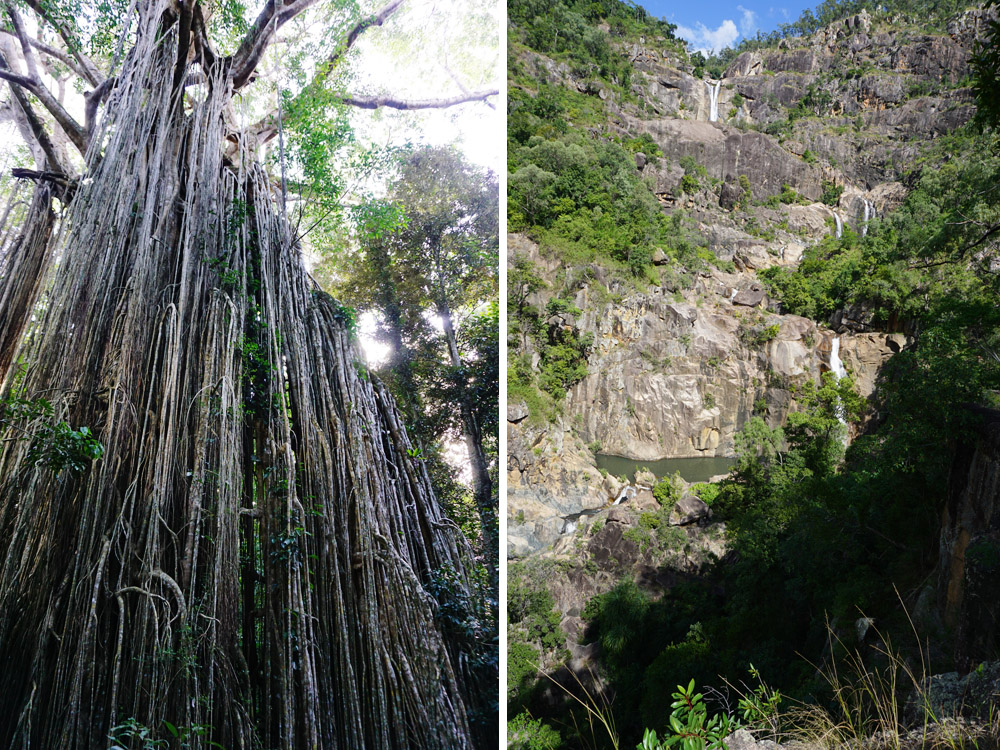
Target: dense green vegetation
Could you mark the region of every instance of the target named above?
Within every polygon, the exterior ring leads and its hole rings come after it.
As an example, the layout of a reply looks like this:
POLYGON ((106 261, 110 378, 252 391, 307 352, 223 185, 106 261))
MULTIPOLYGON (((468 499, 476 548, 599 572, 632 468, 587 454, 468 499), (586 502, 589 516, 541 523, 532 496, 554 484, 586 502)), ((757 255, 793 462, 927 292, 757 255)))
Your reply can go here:
POLYGON ((612 50, 611 40, 615 38, 633 38, 641 35, 654 36, 683 49, 681 42, 674 37, 675 25, 652 16, 639 6, 617 0, 557 0, 551 3, 544 0, 512 0, 506 4, 508 17, 515 27, 514 37, 527 46, 556 59, 566 59, 579 74, 594 74, 627 88, 631 78, 631 65, 612 50), (610 27, 610 36, 596 28, 596 22, 605 21, 610 27))
POLYGON ((949 460, 948 442, 968 428, 971 415, 961 404, 993 402, 1000 383, 1000 313, 996 307, 1000 286, 995 269, 995 236, 1000 225, 1000 142, 994 132, 980 136, 968 128, 943 141, 926 158, 934 167, 913 175, 913 189, 900 209, 872 226, 864 239, 846 230, 840 241, 829 238, 809 249, 796 270, 769 269, 762 274, 788 311, 825 321, 834 310, 852 306, 878 327, 916 330, 918 344, 894 357, 884 375, 879 407, 887 416, 877 435, 863 437, 855 447, 870 451, 877 461, 927 472, 930 486, 941 482, 949 460))
MULTIPOLYGON (((567 123, 578 119, 578 100, 585 97, 558 86, 539 83, 534 93, 512 88, 508 101, 508 228, 525 231, 567 260, 587 262, 596 258, 641 277, 647 270, 657 247, 682 264, 701 265, 695 240, 679 221, 668 219, 661 211, 659 203, 635 169, 634 152, 641 146, 637 138, 623 145, 612 140, 592 139, 567 123)), ((691 190, 697 190, 697 172, 691 164, 691 190)))

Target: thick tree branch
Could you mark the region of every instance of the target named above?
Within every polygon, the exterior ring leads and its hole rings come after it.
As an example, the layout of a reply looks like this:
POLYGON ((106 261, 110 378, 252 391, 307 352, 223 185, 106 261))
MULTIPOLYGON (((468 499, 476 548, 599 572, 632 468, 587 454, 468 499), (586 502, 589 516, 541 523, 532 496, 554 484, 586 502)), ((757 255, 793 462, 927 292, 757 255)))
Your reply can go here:
POLYGON ((203 12, 200 4, 196 4, 194 10, 194 38, 196 46, 196 50, 202 61, 202 66, 206 72, 211 71, 214 67, 216 63, 217 57, 211 46, 203 12))
MULTIPOLYGON (((444 98, 407 100, 384 96, 346 96, 341 99, 345 104, 364 109, 374 109, 383 107, 406 110, 445 108, 471 102, 483 101, 492 106, 486 99, 499 93, 496 88, 488 91, 472 92, 444 98)), ((260 143, 269 143, 277 134, 277 112, 271 112, 248 129, 260 143)))
MULTIPOLYGON (((233 71, 234 90, 239 89, 249 81, 253 72, 267 48, 277 29, 316 2, 316 0, 296 0, 288 5, 277 9, 275 0, 269 0, 233 57, 233 71)), ((392 0, 374 13, 358 22, 349 32, 343 46, 333 53, 311 84, 322 84, 335 64, 347 51, 351 49, 364 31, 375 26, 381 26, 406 0, 392 0)))
POLYGON ((15 36, 20 43, 30 79, 37 82, 41 80, 39 74, 35 55, 20 16, 10 3, 4 3, 7 13, 11 20, 15 31, 15 36))
POLYGON ((187 68, 193 18, 193 12, 192 5, 195 0, 181 1, 177 55, 173 81, 173 87, 174 91, 181 89, 181 85, 184 81, 187 68))
MULTIPOLYGON (((80 66, 78 62, 65 52, 42 42, 34 38, 29 38, 28 40, 31 46, 48 56, 61 62, 66 65, 77 75, 82 79, 90 81, 85 70, 80 66)), ((6 34, 17 38, 15 34, 5 29, 0 29, 0 33, 6 34)))
POLYGON ((364 109, 373 109, 385 107, 403 110, 410 110, 436 108, 445 108, 469 102, 486 101, 488 97, 498 95, 499 89, 492 89, 484 91, 466 93, 448 98, 422 99, 405 100, 386 96, 374 96, 370 97, 356 96, 343 97, 342 101, 348 105, 364 109))
POLYGON ((324 65, 317 73, 309 86, 323 85, 336 65, 354 45, 363 32, 375 26, 381 26, 403 4, 404 0, 392 0, 374 14, 358 22, 349 33, 343 47, 337 49, 327 60, 324 65))
MULTIPOLYGON (((13 100, 12 104, 20 109, 26 120, 33 136, 44 154, 50 166, 54 169, 70 174, 71 170, 59 157, 50 137, 41 120, 35 112, 21 86, 15 81, 15 85, 8 86, 13 100)), ((22 78, 11 72, 2 51, 0 51, 0 76, 9 81, 13 78, 22 78)), ((30 86, 24 86, 23 88, 30 90, 30 86)))
POLYGON ((5 68, 0 68, 0 78, 20 86, 34 93, 35 91, 35 83, 29 78, 17 74, 5 68))
POLYGON ((81 44, 72 30, 67 24, 51 17, 37 0, 25 0, 26 5, 40 18, 45 20, 59 33, 70 52, 77 61, 85 78, 91 85, 96 86, 103 81, 105 77, 91 60, 83 54, 81 44))
POLYGON ((1000 222, 989 227, 987 230, 979 239, 963 248, 962 253, 963 255, 987 241, 992 236, 998 232, 1000 232, 1000 222))
POLYGON ((88 142, 92 136, 96 118, 97 110, 102 101, 107 97, 111 90, 117 83, 118 78, 108 78, 93 90, 85 94, 86 105, 85 106, 85 126, 86 138, 88 142))
POLYGON ((83 127, 69 114, 43 83, 39 73, 35 54, 25 30, 23 23, 19 15, 10 3, 5 3, 4 7, 14 26, 15 33, 20 42, 28 71, 28 78, 35 84, 29 89, 52 115, 71 141, 81 153, 85 152, 86 146, 83 127))
POLYGON ((244 38, 236 53, 231 57, 231 66, 234 92, 250 81, 252 75, 278 28, 313 5, 318 0, 295 0, 287 5, 279 0, 269 0, 244 38))

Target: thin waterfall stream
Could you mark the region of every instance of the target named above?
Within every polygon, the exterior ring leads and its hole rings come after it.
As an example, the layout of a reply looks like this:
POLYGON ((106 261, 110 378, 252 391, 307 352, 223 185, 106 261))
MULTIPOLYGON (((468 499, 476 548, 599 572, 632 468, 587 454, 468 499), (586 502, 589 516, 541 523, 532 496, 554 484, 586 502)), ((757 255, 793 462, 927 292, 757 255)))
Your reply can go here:
POLYGON ((709 122, 717 122, 718 118, 718 100, 721 84, 721 80, 713 83, 712 81, 705 81, 707 87, 708 87, 710 99, 710 107, 709 122))
POLYGON ((868 229, 868 222, 876 216, 874 205, 870 200, 864 199, 864 217, 862 227, 862 237, 866 236, 868 229))
MULTIPOLYGON (((840 345, 840 337, 838 336, 832 342, 830 357, 830 369, 833 373, 835 378, 838 382, 848 374, 839 355, 840 345)), ((838 420, 843 424, 846 425, 845 413, 843 405, 838 403, 836 410, 838 420)))

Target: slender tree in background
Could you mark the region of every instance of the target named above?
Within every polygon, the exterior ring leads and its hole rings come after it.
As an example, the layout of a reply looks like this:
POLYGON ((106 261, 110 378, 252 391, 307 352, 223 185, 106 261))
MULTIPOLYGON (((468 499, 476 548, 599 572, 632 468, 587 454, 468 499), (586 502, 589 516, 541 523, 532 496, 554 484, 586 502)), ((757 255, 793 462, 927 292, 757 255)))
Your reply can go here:
POLYGON ((188 748, 460 748, 489 744, 476 708, 486 687, 463 653, 468 643, 457 636, 472 589, 468 543, 442 515, 391 398, 367 373, 352 338, 353 314, 315 286, 303 269, 297 240, 286 218, 284 160, 273 178, 257 159, 262 143, 285 138, 281 108, 242 128, 234 113, 270 46, 290 29, 318 22, 337 31, 313 78, 283 102, 291 111, 317 101, 312 143, 330 139, 321 117, 331 100, 359 106, 438 106, 488 97, 489 91, 418 102, 337 94, 328 86, 332 70, 361 36, 397 12, 403 0, 393 0, 369 16, 307 0, 269 0, 251 25, 233 21, 241 6, 146 0, 94 8, 67 1, 4 3, 6 28, 0 36, 0 77, 10 85, 9 111, 36 161, 0 218, 0 748, 69 748, 146 747, 157 738, 188 748), (84 122, 45 81, 70 79, 85 93, 84 122))
POLYGON ((495 174, 468 164, 450 148, 423 148, 408 156, 390 193, 390 201, 404 221, 393 232, 371 231, 364 238, 361 257, 350 276, 342 281, 345 297, 363 309, 378 311, 382 336, 391 350, 384 371, 419 440, 426 445, 453 436, 462 438, 469 459, 473 496, 479 518, 485 556, 495 584, 498 554, 496 469, 498 438, 498 369, 497 362, 498 338, 487 329, 499 327, 496 309, 499 258, 498 183, 495 174), (463 318, 468 328, 457 325, 457 318, 463 318))

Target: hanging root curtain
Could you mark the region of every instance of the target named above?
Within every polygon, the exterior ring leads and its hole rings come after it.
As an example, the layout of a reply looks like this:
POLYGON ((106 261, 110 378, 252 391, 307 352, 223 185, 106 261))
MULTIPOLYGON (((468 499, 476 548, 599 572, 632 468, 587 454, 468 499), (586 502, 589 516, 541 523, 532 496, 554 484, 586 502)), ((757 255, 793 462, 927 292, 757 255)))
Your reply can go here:
POLYGON ((0 361, 4 398, 47 399, 53 412, 27 417, 0 447, 0 748, 79 749, 109 748, 109 732, 125 747, 141 747, 144 735, 202 748, 439 748, 472 747, 466 708, 475 689, 467 665, 436 617, 436 604, 426 590, 435 574, 468 593, 469 554, 464 539, 441 514, 391 399, 365 372, 339 305, 310 282, 275 200, 275 189, 246 148, 224 158, 226 106, 233 82, 222 61, 205 68, 205 83, 192 90, 176 73, 179 28, 163 4, 142 11, 135 46, 125 58, 88 157, 88 168, 57 225, 50 208, 52 187, 43 181, 4 218, 1 253, 4 352, 20 344, 0 361), (38 456, 42 422, 89 427, 105 447, 104 456, 78 471, 56 471, 38 456))

